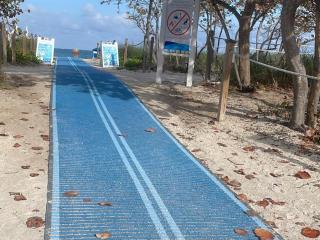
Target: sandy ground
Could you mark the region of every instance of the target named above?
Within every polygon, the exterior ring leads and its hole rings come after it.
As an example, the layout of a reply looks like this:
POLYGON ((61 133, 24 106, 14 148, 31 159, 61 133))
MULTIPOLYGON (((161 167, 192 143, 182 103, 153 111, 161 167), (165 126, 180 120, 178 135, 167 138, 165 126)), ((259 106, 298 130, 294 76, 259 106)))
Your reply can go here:
POLYGON ((5 81, 0 82, 0 175, 0 232, 2 240, 34 240, 43 239, 44 230, 44 226, 37 228, 28 228, 26 224, 28 218, 33 217, 41 217, 44 221, 47 196, 47 184, 48 178, 47 171, 48 167, 49 133, 49 113, 48 108, 50 95, 52 72, 52 68, 48 66, 29 66, 25 67, 13 66, 9 66, 4 69, 7 73, 5 81), (21 193, 27 200, 16 201, 21 193))
POLYGON ((244 94, 232 89, 229 99, 226 121, 219 123, 215 121, 219 96, 219 86, 207 85, 200 85, 198 76, 196 86, 192 88, 187 88, 182 84, 185 80, 185 75, 178 75, 166 74, 164 84, 160 86, 154 83, 155 73, 132 72, 124 70, 112 70, 111 72, 120 78, 133 89, 136 94, 174 136, 206 166, 209 170, 222 179, 237 196, 257 213, 278 233, 288 240, 298 240, 309 239, 301 236, 301 230, 306 227, 311 227, 320 231, 320 147, 302 140, 303 134, 289 129, 283 124, 288 118, 287 106, 292 102, 292 92, 272 89, 261 89, 253 94, 244 94), (309 173, 311 178, 303 180, 293 175, 300 171, 305 171, 309 173))

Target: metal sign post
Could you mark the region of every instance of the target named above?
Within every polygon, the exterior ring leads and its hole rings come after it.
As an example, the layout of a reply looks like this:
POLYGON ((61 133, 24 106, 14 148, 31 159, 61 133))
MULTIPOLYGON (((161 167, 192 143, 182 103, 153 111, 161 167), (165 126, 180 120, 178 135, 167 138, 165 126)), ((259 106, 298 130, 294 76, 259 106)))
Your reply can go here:
POLYGON ((167 55, 189 57, 189 64, 187 80, 187 86, 192 86, 192 80, 196 51, 196 46, 198 25, 200 10, 200 0, 165 0, 163 3, 163 9, 161 21, 160 39, 158 53, 156 82, 161 85, 164 60, 164 54, 167 55))

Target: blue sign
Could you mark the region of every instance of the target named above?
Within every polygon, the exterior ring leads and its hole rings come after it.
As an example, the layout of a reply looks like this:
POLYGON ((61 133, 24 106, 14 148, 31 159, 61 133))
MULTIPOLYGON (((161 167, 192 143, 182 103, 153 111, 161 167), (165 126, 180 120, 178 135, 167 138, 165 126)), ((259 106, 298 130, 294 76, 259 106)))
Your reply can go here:
POLYGON ((36 56, 42 61, 46 64, 51 64, 53 63, 54 49, 54 39, 47 39, 39 37, 38 39, 37 46, 36 56))
POLYGON ((111 42, 103 43, 102 41, 101 45, 102 59, 102 67, 118 67, 119 65, 119 61, 118 46, 117 42, 111 42))

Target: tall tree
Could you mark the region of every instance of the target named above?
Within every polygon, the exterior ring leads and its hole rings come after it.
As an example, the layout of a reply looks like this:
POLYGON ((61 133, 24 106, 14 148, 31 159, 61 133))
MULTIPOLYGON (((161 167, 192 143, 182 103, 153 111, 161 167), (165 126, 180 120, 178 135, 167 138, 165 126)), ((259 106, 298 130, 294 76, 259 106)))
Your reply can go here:
POLYGON ((264 16, 268 12, 275 7, 278 1, 266 0, 239 0, 241 1, 233 0, 226 1, 224 0, 211 0, 212 4, 217 4, 226 9, 235 16, 238 21, 239 27, 239 53, 241 56, 241 60, 239 65, 239 69, 240 77, 243 83, 244 87, 248 87, 251 83, 250 66, 250 34, 254 26, 260 18, 264 16))
MULTIPOLYGON (((2 20, 2 23, 4 24, 9 20, 7 19, 11 19, 22 13, 21 4, 25 0, 1 0, 0 3, 0 20, 2 20)), ((0 63, 0 81, 3 77, 2 70, 2 66, 0 63)), ((5 31, 5 29, 2 30, 5 31)))
MULTIPOLYGON (((316 123, 316 118, 319 101, 320 95, 320 80, 316 80, 312 80, 310 88, 310 92, 308 101, 307 114, 307 124, 311 127, 315 127, 316 123)), ((318 77, 320 79, 320 0, 314 0, 313 5, 314 3, 313 10, 315 17, 315 35, 314 39, 315 43, 314 56, 314 76, 318 77)))
MULTIPOLYGON (((281 26, 283 46, 285 51, 287 60, 293 70, 294 71, 303 75, 306 75, 306 71, 305 67, 302 62, 300 54, 300 49, 297 42, 297 38, 295 32, 295 23, 297 10, 300 5, 305 1, 303 0, 283 0, 283 8, 281 14, 281 26)), ((305 123, 305 117, 306 107, 308 92, 308 79, 303 76, 295 76, 294 83, 294 104, 291 121, 291 126, 294 128, 301 128, 305 123)))

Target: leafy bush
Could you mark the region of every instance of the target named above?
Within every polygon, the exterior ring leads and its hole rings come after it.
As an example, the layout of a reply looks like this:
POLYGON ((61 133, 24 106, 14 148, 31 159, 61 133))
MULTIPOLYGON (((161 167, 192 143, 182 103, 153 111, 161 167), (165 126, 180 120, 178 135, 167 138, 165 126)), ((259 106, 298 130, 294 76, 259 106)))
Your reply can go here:
POLYGON ((31 53, 29 53, 25 54, 25 55, 20 52, 17 52, 16 56, 16 60, 18 64, 23 64, 23 65, 32 63, 37 64, 43 63, 42 62, 38 57, 31 53))
POLYGON ((125 69, 132 70, 136 70, 140 68, 141 68, 142 64, 142 60, 137 58, 129 58, 125 64, 124 65, 125 69))

